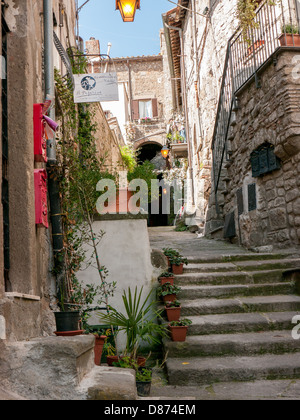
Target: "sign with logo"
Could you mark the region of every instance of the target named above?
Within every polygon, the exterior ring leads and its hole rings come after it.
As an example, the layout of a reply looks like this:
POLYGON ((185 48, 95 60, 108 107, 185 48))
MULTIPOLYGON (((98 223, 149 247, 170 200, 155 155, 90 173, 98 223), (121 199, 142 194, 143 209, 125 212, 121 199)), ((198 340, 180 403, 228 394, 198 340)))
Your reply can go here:
POLYGON ((75 86, 74 93, 74 102, 78 103, 109 102, 110 101, 119 101, 118 80, 116 73, 93 73, 95 74, 74 75, 75 86))

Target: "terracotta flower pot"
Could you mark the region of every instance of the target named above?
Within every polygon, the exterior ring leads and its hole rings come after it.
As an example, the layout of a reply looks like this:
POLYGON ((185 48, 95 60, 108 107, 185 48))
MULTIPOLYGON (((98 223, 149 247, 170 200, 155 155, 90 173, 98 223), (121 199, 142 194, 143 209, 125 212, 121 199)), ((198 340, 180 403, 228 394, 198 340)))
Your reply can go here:
POLYGON ((177 300, 177 298, 176 294, 173 294, 169 295, 163 296, 163 301, 166 302, 175 302, 173 301, 177 300))
POLYGON ((119 360, 119 356, 107 356, 107 362, 108 366, 112 367, 113 365, 113 363, 117 363, 119 360))
POLYGON ((159 280, 162 286, 163 285, 167 283, 171 283, 169 284, 174 285, 174 277, 162 277, 160 278, 159 279, 159 280))
POLYGON ((108 338, 105 336, 96 336, 95 343, 94 351, 95 355, 95 365, 100 366, 101 364, 101 360, 102 356, 103 348, 105 341, 108 338))
POLYGON ((178 265, 180 266, 173 264, 172 267, 172 271, 175 275, 179 275, 183 274, 183 270, 184 264, 178 265))
POLYGON ((185 342, 186 340, 187 335, 188 327, 184 326, 179 327, 175 327, 169 326, 171 335, 171 338, 173 342, 185 342))
POLYGON ((144 357, 139 356, 137 359, 138 366, 141 367, 145 367, 146 363, 146 358, 144 357))
POLYGON ((281 46, 293 46, 300 47, 300 35, 298 34, 282 34, 279 38, 279 39, 281 46))
POLYGON ((181 307, 169 308, 166 307, 165 309, 167 314, 167 318, 169 322, 175 321, 179 321, 181 314, 181 307))

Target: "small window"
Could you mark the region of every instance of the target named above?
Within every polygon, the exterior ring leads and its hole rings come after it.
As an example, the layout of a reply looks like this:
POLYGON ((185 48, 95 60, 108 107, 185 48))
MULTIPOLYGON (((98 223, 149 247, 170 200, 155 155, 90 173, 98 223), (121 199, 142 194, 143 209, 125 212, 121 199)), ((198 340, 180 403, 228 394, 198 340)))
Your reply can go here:
POLYGON ((280 169, 281 165, 280 159, 275 155, 274 147, 275 146, 269 143, 265 143, 265 144, 261 146, 252 153, 251 155, 252 177, 258 177, 264 175, 275 170, 280 169))
POLYGON ((132 101, 132 119, 135 120, 143 119, 148 118, 152 119, 153 118, 158 118, 158 102, 156 98, 153 99, 135 100, 132 101))
POLYGON ((139 117, 142 118, 153 118, 152 103, 152 101, 150 100, 148 101, 139 101, 139 117))

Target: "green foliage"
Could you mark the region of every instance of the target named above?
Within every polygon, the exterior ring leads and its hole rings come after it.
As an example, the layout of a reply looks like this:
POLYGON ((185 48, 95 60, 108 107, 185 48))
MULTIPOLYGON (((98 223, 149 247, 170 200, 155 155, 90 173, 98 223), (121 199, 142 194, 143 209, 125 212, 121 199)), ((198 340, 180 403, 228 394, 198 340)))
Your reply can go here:
POLYGON ((180 266, 182 264, 188 265, 188 261, 187 258, 185 258, 179 255, 180 256, 175 256, 170 259, 170 263, 173 265, 180 266))
POLYGON ((181 305, 180 301, 176 300, 172 302, 166 302, 166 303, 165 307, 168 308, 180 308, 181 306, 181 305))
POLYGON ((186 327, 192 325, 192 321, 188 319, 182 319, 184 320, 176 321, 172 321, 170 324, 171 327, 186 327))
MULTIPOLYGON (((56 69, 55 75, 58 116, 61 121, 61 130, 57 144, 57 165, 55 176, 60 186, 60 195, 62 211, 62 218, 64 241, 64 248, 58 258, 64 262, 63 280, 59 287, 60 302, 81 306, 85 322, 89 316, 88 311, 96 295, 100 297, 97 304, 102 305, 107 303, 108 297, 113 295, 116 286, 115 282, 109 283, 105 280, 108 273, 105 267, 98 264, 99 260, 96 247, 103 237, 105 232, 100 232, 98 236, 93 232, 92 223, 93 217, 96 211, 96 203, 100 193, 96 191, 96 186, 99 180, 109 178, 114 180, 114 176, 108 173, 105 167, 105 159, 100 159, 96 148, 95 135, 98 126, 93 122, 94 112, 92 106, 80 104, 76 105, 73 100, 73 92, 71 88, 56 69), (96 260, 100 278, 100 285, 83 287, 77 279, 77 271, 95 265, 96 260), (86 244, 92 245, 94 251, 88 260, 86 253, 86 244)), ((74 69, 74 73, 82 72, 86 63, 84 56, 75 59, 79 66, 74 69)), ((71 55, 73 61, 75 56, 71 55)))
POLYGON ((127 145, 120 149, 122 159, 122 163, 124 164, 126 169, 130 172, 134 171, 137 165, 137 152, 131 147, 127 145))
POLYGON ((178 251, 174 249, 170 248, 163 248, 163 251, 165 256, 170 258, 174 256, 178 256, 180 255, 178 251))
POLYGON ((141 165, 137 165, 132 171, 128 172, 128 176, 127 177, 129 182, 130 182, 136 179, 140 179, 145 181, 147 185, 148 189, 148 195, 147 199, 150 203, 151 199, 157 199, 158 197, 152 189, 152 180, 157 180, 157 174, 155 170, 155 166, 149 161, 144 161, 141 165))
POLYGON ((158 277, 161 278, 170 278, 174 277, 174 274, 169 272, 165 272, 163 273, 158 277))
MULTIPOLYGON (((251 30, 259 28, 259 23, 255 22, 256 12, 257 7, 259 6, 260 0, 238 0, 237 5, 237 10, 236 15, 239 21, 243 36, 244 39, 250 46, 253 41, 251 38, 251 30)), ((268 0, 268 5, 275 5, 276 1, 272 0, 268 0)))
POLYGON ((180 293, 182 289, 179 287, 171 284, 171 283, 168 282, 158 287, 157 292, 158 296, 162 296, 163 297, 169 295, 176 294, 180 293))
POLYGON ((144 368, 139 370, 136 373, 136 382, 151 382, 152 380, 152 371, 149 369, 144 368))
POLYGON ((108 323, 108 324, 119 328, 119 331, 125 331, 127 340, 126 349, 126 354, 130 354, 134 359, 141 342, 145 341, 149 344, 160 344, 160 337, 166 335, 166 331, 163 326, 157 324, 157 318, 160 317, 160 313, 154 311, 153 308, 156 302, 151 300, 152 291, 142 302, 143 287, 139 293, 136 286, 134 295, 129 287, 127 294, 124 290, 122 298, 123 299, 124 311, 122 312, 109 306, 110 313, 106 315, 100 315, 100 320, 108 323))
POLYGON ((287 24, 288 25, 283 25, 282 30, 283 33, 292 34, 299 34, 299 27, 297 25, 287 24))

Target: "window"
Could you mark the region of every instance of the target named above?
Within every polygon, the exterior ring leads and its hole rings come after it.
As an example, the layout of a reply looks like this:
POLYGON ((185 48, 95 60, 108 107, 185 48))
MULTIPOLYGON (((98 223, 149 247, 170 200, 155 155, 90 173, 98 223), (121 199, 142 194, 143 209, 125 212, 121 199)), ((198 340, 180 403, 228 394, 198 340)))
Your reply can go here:
POLYGON ((153 118, 152 105, 152 101, 150 100, 148 101, 139 101, 139 117, 142 118, 153 118))
POLYGON ((267 143, 265 143, 254 151, 251 155, 252 176, 255 178, 256 177, 262 176, 275 170, 280 169, 281 165, 280 160, 275 154, 274 145, 267 143))
POLYGON ((144 118, 158 118, 158 102, 156 98, 152 99, 134 100, 132 102, 132 119, 134 120, 138 120, 144 118))

